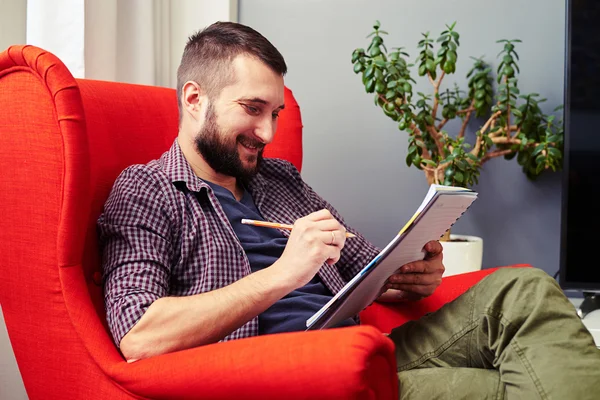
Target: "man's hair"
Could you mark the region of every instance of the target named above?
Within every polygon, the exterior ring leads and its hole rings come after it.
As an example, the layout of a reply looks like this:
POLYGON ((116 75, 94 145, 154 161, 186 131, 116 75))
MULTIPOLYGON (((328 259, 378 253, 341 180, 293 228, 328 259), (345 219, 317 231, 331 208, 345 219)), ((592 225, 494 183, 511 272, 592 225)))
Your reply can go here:
POLYGON ((211 100, 225 87, 233 83, 235 78, 232 63, 234 58, 242 54, 252 56, 263 62, 275 72, 282 75, 288 71, 283 57, 277 49, 262 35, 250 27, 232 22, 217 22, 189 37, 183 53, 181 61, 177 71, 177 92, 180 120, 183 114, 182 102, 181 98, 183 86, 187 81, 196 81, 211 100))

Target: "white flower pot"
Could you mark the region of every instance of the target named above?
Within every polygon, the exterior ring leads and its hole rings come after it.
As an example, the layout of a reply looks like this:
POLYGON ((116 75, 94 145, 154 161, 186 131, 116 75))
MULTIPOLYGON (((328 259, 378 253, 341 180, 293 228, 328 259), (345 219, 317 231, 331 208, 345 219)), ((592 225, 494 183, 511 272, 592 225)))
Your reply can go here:
POLYGON ((450 234, 451 241, 445 241, 440 242, 443 247, 443 263, 445 267, 445 272, 443 276, 449 276, 467 272, 476 271, 482 269, 483 242, 482 238, 473 236, 450 234), (463 241, 452 241, 457 239, 463 241))

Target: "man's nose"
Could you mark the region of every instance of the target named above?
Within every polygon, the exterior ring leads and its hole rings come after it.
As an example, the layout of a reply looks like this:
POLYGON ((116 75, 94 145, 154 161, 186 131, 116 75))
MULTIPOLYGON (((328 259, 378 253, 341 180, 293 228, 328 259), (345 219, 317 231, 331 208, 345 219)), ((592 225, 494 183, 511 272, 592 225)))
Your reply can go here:
POLYGON ((259 124, 256 128, 254 133, 260 140, 266 144, 270 143, 273 139, 275 133, 276 127, 276 121, 271 118, 263 118, 259 124))

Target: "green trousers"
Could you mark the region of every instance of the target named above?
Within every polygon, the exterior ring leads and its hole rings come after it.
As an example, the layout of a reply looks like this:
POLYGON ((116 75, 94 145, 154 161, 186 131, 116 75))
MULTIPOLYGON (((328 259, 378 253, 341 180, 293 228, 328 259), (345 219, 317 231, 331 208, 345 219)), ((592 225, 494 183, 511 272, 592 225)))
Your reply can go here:
POLYGON ((505 268, 491 274, 460 297, 433 313, 394 329, 389 336, 395 342, 398 371, 400 399, 562 399, 600 399, 600 351, 595 346, 593 339, 577 316, 576 311, 554 280, 541 270, 530 268, 505 268))

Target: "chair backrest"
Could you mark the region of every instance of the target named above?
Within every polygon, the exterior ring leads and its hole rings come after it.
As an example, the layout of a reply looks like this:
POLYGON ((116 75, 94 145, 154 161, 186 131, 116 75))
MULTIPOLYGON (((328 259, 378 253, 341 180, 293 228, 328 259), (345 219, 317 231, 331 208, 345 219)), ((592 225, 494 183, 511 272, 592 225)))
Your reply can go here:
MULTIPOLYGON (((100 265, 97 244, 96 221, 116 177, 128 165, 146 162, 157 157, 169 148, 176 136, 178 112, 175 91, 171 89, 91 80, 75 80, 59 59, 50 53, 32 46, 13 46, 0 54, 0 287, 0 300, 11 342, 29 397, 58 398, 117 398, 125 394, 114 390, 114 385, 107 377, 111 364, 124 362, 107 333, 102 294, 100 265), (70 387, 69 396, 62 390, 70 387)), ((302 127, 299 108, 287 87, 285 97, 286 108, 281 114, 276 140, 265 149, 265 156, 288 159, 300 169, 302 158, 302 127)))

